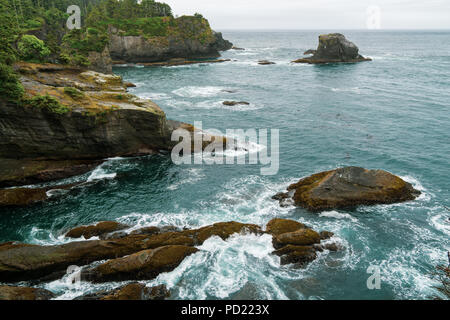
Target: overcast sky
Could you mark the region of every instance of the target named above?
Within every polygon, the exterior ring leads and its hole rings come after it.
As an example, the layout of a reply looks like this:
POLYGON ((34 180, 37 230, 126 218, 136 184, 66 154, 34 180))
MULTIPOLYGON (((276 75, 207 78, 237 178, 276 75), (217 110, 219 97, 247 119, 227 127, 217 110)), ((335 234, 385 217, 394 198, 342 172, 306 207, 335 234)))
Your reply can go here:
POLYGON ((367 29, 367 20, 370 15, 369 25, 373 27, 376 14, 373 6, 378 7, 380 12, 380 29, 450 29, 450 0, 273 0, 269 1, 265 0, 160 0, 171 5, 175 14, 179 15, 201 13, 209 20, 213 28, 219 30, 234 29, 367 29), (372 9, 367 10, 371 5, 372 9))

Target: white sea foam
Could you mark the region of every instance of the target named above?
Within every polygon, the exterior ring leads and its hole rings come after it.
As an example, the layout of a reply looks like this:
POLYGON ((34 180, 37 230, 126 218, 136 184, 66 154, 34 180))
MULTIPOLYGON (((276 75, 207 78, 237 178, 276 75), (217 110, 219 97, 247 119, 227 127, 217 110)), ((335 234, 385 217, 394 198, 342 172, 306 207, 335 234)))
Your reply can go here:
POLYGON ((413 185, 413 187, 421 192, 421 195, 415 200, 428 201, 433 197, 433 194, 428 191, 417 179, 411 176, 403 176, 399 177, 401 178, 407 182, 408 182, 413 185))
POLYGON ((446 213, 432 214, 430 218, 429 219, 430 224, 435 228, 443 233, 444 233, 449 236, 450 236, 450 212, 446 213))
MULTIPOLYGON (((226 137, 228 138, 235 139, 235 149, 226 149, 219 152, 215 152, 215 156, 238 157, 242 157, 248 154, 254 154, 262 151, 268 147, 248 140, 241 137, 237 135, 231 135, 226 137)), ((203 158, 212 159, 209 155, 203 154, 203 158)), ((212 135, 212 133, 204 132, 207 134, 212 135)), ((195 156, 201 156, 199 155, 194 155, 195 156)))
MULTIPOLYGON (((292 208, 284 208, 280 207, 278 202, 271 199, 274 194, 286 188, 290 181, 271 182, 259 176, 247 176, 245 177, 233 179, 225 184, 222 191, 218 193, 205 203, 201 200, 194 204, 206 209, 205 210, 193 209, 176 208, 172 211, 145 213, 136 212, 124 216, 118 219, 122 223, 134 225, 133 230, 143 227, 152 226, 164 226, 171 225, 179 227, 197 228, 219 222, 228 221, 237 221, 245 223, 252 223, 264 226, 271 218, 286 216, 292 208)), ((199 171, 199 176, 203 175, 203 171, 199 171)))
POLYGON ((196 86, 186 86, 188 87, 183 87, 179 89, 172 91, 175 94, 182 97, 208 97, 217 95, 224 92, 228 88, 213 86, 206 86, 202 87, 196 86))
POLYGON ((34 244, 41 245, 50 245, 61 244, 65 243, 70 242, 70 239, 66 239, 64 235, 56 236, 52 233, 45 229, 43 229, 33 226, 31 231, 30 234, 30 240, 29 242, 34 244))
POLYGON ((272 243, 272 237, 268 235, 259 236, 253 235, 236 235, 225 241, 218 237, 212 237, 199 247, 200 252, 186 258, 181 265, 172 272, 159 275, 157 281, 164 283, 170 288, 177 287, 181 281, 184 285, 179 287, 178 297, 182 299, 204 299, 211 297, 222 299, 228 298, 241 289, 249 282, 256 283, 263 299, 283 299, 287 298, 275 280, 277 271, 279 267, 279 258, 270 254, 273 250, 272 243))
MULTIPOLYGON (((393 286, 395 293, 399 299, 415 299, 419 298, 424 299, 428 299, 437 292, 432 287, 438 284, 435 280, 433 280, 430 274, 422 271, 421 263, 420 261, 423 256, 430 255, 430 251, 434 250, 426 247, 425 245, 419 244, 407 250, 399 248, 393 250, 387 255, 387 259, 380 261, 374 261, 369 264, 372 265, 379 266, 381 271, 382 285, 384 283, 388 283, 393 286), (409 289, 404 291, 405 285, 408 285, 409 289)), ((431 255, 436 255, 433 251, 431 255)))
MULTIPOLYGON (((53 300, 72 300, 78 297, 85 295, 99 292, 104 291, 110 291, 116 288, 127 284, 127 282, 110 282, 97 284, 83 281, 76 284, 70 284, 69 275, 64 275, 62 278, 45 284, 41 286, 41 287, 57 294, 58 296, 53 300)), ((99 265, 99 262, 95 263, 99 265)))
POLYGON ((358 94, 361 94, 362 90, 358 87, 352 87, 350 88, 331 88, 331 91, 336 92, 346 92, 358 94))
POLYGON ((187 173, 187 177, 185 178, 181 178, 175 183, 174 183, 167 187, 168 190, 175 190, 179 188, 181 186, 188 184, 192 184, 201 180, 206 177, 205 176, 202 169, 196 168, 191 168, 186 171, 187 173))
POLYGON ((101 165, 95 169, 88 178, 87 181, 87 182, 91 182, 106 179, 111 180, 115 178, 117 175, 118 174, 114 172, 112 173, 108 173, 106 169, 103 168, 103 165, 101 165))
POLYGON ((46 193, 47 197, 49 198, 61 196, 69 192, 69 190, 59 189, 56 186, 55 189, 48 190, 46 193))
POLYGON ((342 213, 332 210, 334 211, 326 211, 319 214, 320 217, 332 218, 339 219, 348 219, 354 222, 357 222, 358 220, 358 219, 347 213, 342 213))
POLYGON ((238 104, 234 106, 227 106, 223 104, 224 100, 216 101, 218 100, 209 100, 207 101, 203 101, 199 103, 192 105, 193 108, 206 109, 221 109, 233 111, 252 111, 256 110, 261 109, 261 106, 258 106, 254 104, 250 103, 250 105, 238 104))
POLYGON ((146 92, 148 93, 143 93, 137 94, 138 97, 143 99, 158 100, 166 100, 171 98, 172 97, 168 94, 166 93, 150 92, 146 92))

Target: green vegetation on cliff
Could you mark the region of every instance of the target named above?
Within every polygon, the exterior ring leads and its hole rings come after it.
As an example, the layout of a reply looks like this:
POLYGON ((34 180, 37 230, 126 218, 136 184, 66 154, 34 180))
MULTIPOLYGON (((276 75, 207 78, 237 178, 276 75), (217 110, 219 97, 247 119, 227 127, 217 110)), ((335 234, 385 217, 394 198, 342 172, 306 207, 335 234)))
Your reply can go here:
POLYGON ((102 52, 108 43, 108 38, 106 26, 110 20, 119 19, 133 21, 137 19, 148 19, 155 18, 153 23, 148 24, 146 31, 163 34, 164 28, 159 17, 172 16, 172 11, 169 5, 149 0, 144 0, 140 3, 136 0, 0 0, 0 99, 12 102, 17 102, 22 99, 24 91, 18 76, 11 66, 18 60, 38 62, 54 62, 88 67, 90 63, 88 59, 89 52, 102 52), (66 22, 69 16, 66 11, 70 5, 77 5, 81 8, 82 29, 67 31, 66 22), (101 29, 96 29, 99 24, 101 29))
POLYGON ((38 95, 24 101, 26 106, 35 107, 41 109, 45 109, 53 113, 60 114, 64 114, 70 111, 70 108, 61 104, 57 99, 53 97, 48 95, 42 96, 38 95))
POLYGON ((5 100, 12 101, 17 101, 22 97, 24 89, 21 85, 17 75, 14 72, 11 66, 17 59, 16 55, 15 44, 19 31, 11 9, 10 4, 7 0, 0 0, 0 97, 4 97, 5 100))
POLYGON ((120 21, 117 25, 123 27, 126 32, 134 33, 137 28, 133 27, 133 21, 145 26, 145 32, 162 35, 166 32, 167 27, 161 17, 172 17, 172 11, 169 5, 151 0, 143 0, 139 2, 135 0, 0 0, 0 33, 1 37, 0 62, 10 65, 18 58, 26 61, 57 62, 83 66, 89 65, 88 56, 89 51, 102 52, 108 43, 107 25, 120 21), (80 6, 82 29, 69 31, 66 27, 66 22, 69 16, 66 12, 70 5, 80 6))
MULTIPOLYGON (((139 36, 148 40, 151 45, 160 45, 167 46, 169 40, 175 40, 182 48, 185 40, 191 40, 199 47, 207 47, 217 39, 207 20, 200 14, 175 18, 169 5, 151 0, 0 0, 0 99, 15 102, 21 102, 24 92, 23 88, 13 66, 18 61, 41 63, 56 63, 80 67, 91 67, 102 72, 109 72, 105 65, 110 67, 110 53, 107 49, 113 34, 121 36, 139 36), (69 30, 66 25, 69 16, 66 12, 70 5, 78 5, 81 10, 81 29, 69 30)), ((49 110, 61 110, 53 107, 52 102, 47 99, 41 99, 38 104, 49 103, 49 110)))

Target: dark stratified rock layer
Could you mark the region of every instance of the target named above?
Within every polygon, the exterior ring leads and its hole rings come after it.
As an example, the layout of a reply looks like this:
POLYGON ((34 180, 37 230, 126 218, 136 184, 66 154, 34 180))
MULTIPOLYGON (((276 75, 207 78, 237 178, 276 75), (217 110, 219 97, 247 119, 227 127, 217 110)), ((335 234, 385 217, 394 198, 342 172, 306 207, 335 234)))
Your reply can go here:
POLYGON ((198 249, 189 246, 177 245, 170 245, 153 249, 141 251, 122 258, 113 259, 96 267, 84 270, 82 273, 82 279, 94 282, 120 281, 133 280, 149 280, 157 277, 160 273, 172 271, 188 256, 199 251, 198 249))
MULTIPOLYGON (((172 227, 168 228, 146 227, 132 235, 126 235, 122 238, 105 241, 91 240, 55 246, 42 246, 10 242, 0 244, 0 281, 10 283, 25 280, 50 281, 64 276, 67 267, 73 265, 84 266, 80 272, 81 280, 97 283, 114 281, 149 280, 156 278, 160 273, 172 271, 182 263, 185 258, 199 251, 195 246, 200 246, 210 237, 217 236, 225 240, 236 233, 271 234, 275 249, 274 254, 280 257, 281 264, 291 264, 295 267, 302 267, 316 259, 317 253, 325 250, 334 251, 339 250, 340 246, 330 240, 333 234, 327 231, 317 232, 299 222, 277 218, 269 222, 264 233, 259 226, 234 222, 217 223, 197 229, 181 230, 172 227)), ((110 291, 102 291, 80 297, 76 300, 162 300, 169 296, 168 290, 163 286, 148 288, 143 284, 131 283, 110 291)), ((53 293, 40 289, 0 286, 0 299, 22 300, 49 299, 54 297, 53 293)), ((103 222, 93 226, 76 228, 71 231, 76 236, 83 235, 87 236, 102 235, 106 232, 123 228, 124 226, 115 222, 103 222)))
POLYGON ((53 293, 47 290, 39 288, 22 287, 12 286, 0 286, 0 300, 49 300, 55 297, 53 293))
POLYGON ((128 93, 121 77, 50 64, 44 65, 20 63, 15 66, 21 76, 21 80, 29 97, 49 95, 65 107, 58 111, 39 105, 14 105, 0 101, 0 159, 68 160, 102 159, 113 156, 150 154, 162 149, 170 149, 170 136, 164 112, 153 102, 140 99, 128 93))
POLYGON ((261 229, 256 225, 233 222, 224 222, 196 229, 148 235, 144 234, 129 235, 120 239, 84 241, 52 246, 45 246, 8 243, 0 245, 0 282, 12 282, 24 280, 37 279, 45 277, 50 278, 61 277, 65 272, 67 267, 71 265, 83 266, 93 262, 108 259, 114 259, 142 251, 161 247, 174 245, 191 247, 200 245, 210 237, 217 236, 225 240, 233 234, 242 232, 261 233, 261 229))
MULTIPOLYGON (((26 102, 16 103, 8 102, 0 98, 0 188, 47 182, 83 174, 91 170, 109 157, 126 156, 140 156, 170 151, 177 142, 170 141, 172 132, 179 128, 191 129, 190 133, 199 132, 193 126, 179 122, 167 120, 164 112, 152 101, 139 98, 127 92, 128 83, 124 83, 120 76, 89 71, 74 67, 52 64, 40 64, 20 62, 14 66, 25 89, 26 102)), ((214 141, 222 141, 226 145, 226 137, 212 137, 214 141)), ((34 197, 30 197, 30 203, 34 203, 34 197)), ((11 205, 8 199, 3 205, 11 205)), ((25 201, 15 203, 27 205, 25 201)), ((0 195, 0 207, 2 202, 0 195)))
MULTIPOLYGON (((329 232, 318 233, 298 222, 284 219, 274 219, 268 223, 266 232, 256 225, 233 222, 218 223, 197 229, 183 230, 158 228, 154 227, 143 229, 137 234, 126 234, 110 240, 91 240, 52 246, 43 246, 9 242, 0 245, 0 282, 13 282, 38 279, 45 280, 50 280, 62 277, 66 273, 66 268, 72 265, 85 266, 97 261, 112 259, 99 265, 83 268, 82 275, 84 279, 96 282, 112 281, 153 279, 160 273, 172 270, 180 264, 185 257, 198 251, 195 247, 201 245, 209 238, 217 236, 225 240, 236 233, 271 234, 273 238, 273 245, 277 250, 276 254, 282 256, 282 263, 296 263, 302 265, 315 257, 312 252, 320 251, 327 247, 320 242, 332 236, 329 232)), ((124 226, 115 222, 103 222, 93 226, 76 228, 72 230, 73 236, 85 236, 104 235, 104 231, 121 230, 124 226)))
POLYGON ((59 185, 50 187, 30 188, 20 188, 0 189, 0 207, 17 207, 28 206, 46 201, 50 198, 49 191, 64 190, 69 190, 78 185, 77 182, 73 184, 65 185, 59 185))
POLYGON ((61 160, 57 161, 51 160, 34 160, 12 159, 14 158, 4 159, 0 159, 0 188, 7 187, 36 184, 49 181, 58 180, 65 178, 83 174, 92 170, 100 164, 101 164, 102 160, 61 160))
POLYGON ((129 228, 129 226, 127 225, 112 221, 105 221, 95 224, 97 225, 86 226, 82 226, 72 229, 65 234, 66 238, 79 238, 84 237, 85 239, 89 239, 93 237, 100 236, 109 233, 129 228))
POLYGON ((110 54, 113 60, 119 60, 137 63, 161 62, 176 58, 194 59, 197 58, 216 58, 220 56, 219 52, 231 49, 234 44, 224 39, 221 33, 212 31, 207 20, 203 19, 196 19, 192 17, 183 16, 173 20, 173 26, 168 34, 162 37, 124 35, 124 32, 111 26, 109 32, 110 36, 109 47, 110 54))
POLYGON ((166 285, 161 285, 153 287, 147 287, 143 284, 139 283, 131 283, 110 291, 103 291, 92 294, 87 295, 76 298, 75 300, 131 300, 135 301, 156 300, 164 300, 169 297, 170 297, 170 293, 165 286, 166 285))
POLYGON ((319 44, 317 50, 307 50, 304 55, 311 54, 313 55, 311 57, 303 58, 293 61, 295 63, 308 63, 312 64, 335 63, 345 62, 350 63, 366 61, 371 61, 371 59, 363 57, 359 53, 359 48, 353 43, 347 40, 344 35, 338 33, 319 35, 319 44))
POLYGON ((346 167, 319 173, 302 179, 298 182, 289 186, 287 195, 293 194, 293 199, 296 205, 307 208, 312 211, 326 210, 364 205, 389 204, 414 200, 421 192, 414 189, 411 184, 388 172, 381 170, 369 170, 357 167, 346 167))

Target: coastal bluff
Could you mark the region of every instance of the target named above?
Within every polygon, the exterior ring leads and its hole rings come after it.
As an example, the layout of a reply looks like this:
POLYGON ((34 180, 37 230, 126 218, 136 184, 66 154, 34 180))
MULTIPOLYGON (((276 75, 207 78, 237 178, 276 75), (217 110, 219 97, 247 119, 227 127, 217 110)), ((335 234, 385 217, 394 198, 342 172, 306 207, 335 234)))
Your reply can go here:
POLYGON ((136 33, 126 32, 115 26, 110 26, 108 31, 109 35, 109 50, 112 60, 119 61, 137 63, 147 63, 165 61, 177 58, 192 59, 216 58, 220 57, 220 51, 225 51, 231 49, 234 44, 224 39, 221 33, 212 30, 207 19, 188 16, 183 16, 178 18, 167 17, 167 25, 164 24, 164 30, 157 35, 147 35, 144 30, 139 29, 136 33))
MULTIPOLYGON (((193 133, 195 129, 191 125, 176 121, 168 120, 163 110, 151 100, 142 99, 126 91, 132 84, 124 82, 120 76, 101 73, 77 67, 55 64, 42 64, 19 62, 14 67, 20 78, 25 94, 20 102, 11 102, 0 100, 0 187, 10 187, 52 181, 82 174, 92 170, 107 158, 121 156, 141 156, 169 152, 176 143, 171 141, 171 135, 174 130, 183 127, 193 133)), ((5 205, 12 206, 16 204, 25 205, 46 200, 46 189, 39 190, 29 189, 15 189, 13 190, 0 190, 0 206, 5 205)))

